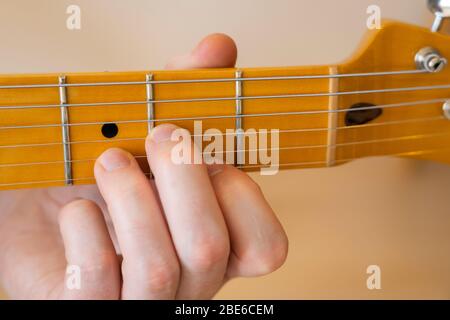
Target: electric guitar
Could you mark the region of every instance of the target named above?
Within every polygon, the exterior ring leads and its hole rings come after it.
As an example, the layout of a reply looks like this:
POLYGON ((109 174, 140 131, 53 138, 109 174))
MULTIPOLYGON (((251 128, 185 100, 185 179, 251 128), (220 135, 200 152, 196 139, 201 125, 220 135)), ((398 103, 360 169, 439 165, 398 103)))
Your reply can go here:
MULTIPOLYGON (((20 75, 0 75, 0 190, 23 188, 73 185, 93 183, 93 166, 96 158, 108 148, 115 147, 126 149, 136 157, 145 173, 150 174, 145 156, 144 141, 150 129, 158 124, 170 122, 194 132, 194 123, 201 120, 203 129, 216 128, 223 132, 230 128, 242 132, 248 128, 280 130, 278 147, 264 146, 272 152, 279 152, 279 169, 327 167, 342 164, 358 158, 377 156, 399 156, 450 163, 450 68, 446 65, 450 55, 450 36, 438 31, 442 20, 450 15, 450 5, 448 1, 433 0, 428 2, 436 17, 432 30, 399 22, 385 21, 380 29, 369 31, 362 45, 350 59, 335 65, 271 68, 210 69, 179 71, 145 71, 141 72, 20 75)), ((247 153, 243 134, 235 133, 234 160, 247 153)), ((258 170, 267 164, 238 163, 244 171, 258 170)))

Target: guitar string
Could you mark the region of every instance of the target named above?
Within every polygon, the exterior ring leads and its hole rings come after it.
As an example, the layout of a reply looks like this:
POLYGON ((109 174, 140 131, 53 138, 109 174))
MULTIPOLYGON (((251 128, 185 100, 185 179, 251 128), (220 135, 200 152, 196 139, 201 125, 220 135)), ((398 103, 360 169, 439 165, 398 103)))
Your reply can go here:
POLYGON ((323 110, 303 111, 281 112, 264 113, 244 114, 238 116, 236 115, 223 115, 211 116, 189 117, 165 118, 160 119, 128 120, 94 122, 86 122, 62 124, 47 124, 12 126, 0 126, 0 130, 21 129, 46 128, 70 126, 80 126, 101 125, 109 123, 121 124, 130 123, 166 122, 177 121, 200 120, 227 119, 235 119, 239 117, 245 118, 256 117, 260 117, 296 115, 311 115, 335 113, 341 113, 358 110, 359 111, 405 107, 413 107, 419 105, 429 104, 444 103, 450 99, 446 98, 440 98, 442 99, 422 100, 381 105, 363 107, 356 109, 349 108, 336 110, 323 110))
MULTIPOLYGON (((64 183, 67 181, 63 179, 54 179, 50 180, 43 180, 39 181, 35 180, 24 182, 6 183, 0 184, 0 187, 11 187, 27 185, 44 184, 64 183)), ((445 150, 450 149, 450 147, 445 148, 433 149, 423 149, 405 152, 380 155, 374 155, 370 157, 374 157, 399 156, 404 156, 421 154, 437 152, 445 150)), ((309 162, 298 162, 292 163, 278 164, 278 167, 295 167, 306 166, 327 165, 327 161, 311 161, 309 162)), ((250 165, 248 166, 242 166, 238 169, 251 169, 266 168, 270 165, 250 165)), ((75 178, 71 181, 95 181, 95 176, 89 177, 75 178)), ((343 163, 359 159, 361 159, 357 157, 352 158, 342 159, 336 160, 336 163, 343 163)), ((144 172, 145 175, 148 176, 152 173, 149 172, 144 172)))
MULTIPOLYGON (((430 122, 442 120, 447 120, 447 118, 443 116, 439 116, 435 117, 414 118, 406 120, 399 120, 365 124, 357 126, 342 126, 331 129, 327 127, 319 128, 304 128, 294 129, 278 130, 278 132, 282 134, 306 133, 320 132, 332 130, 355 130, 374 127, 379 127, 391 125, 415 123, 420 122, 430 122)), ((132 137, 128 138, 117 138, 93 140, 84 140, 67 142, 68 145, 76 145, 94 143, 112 143, 130 141, 144 141, 147 137, 132 137)), ((56 142, 40 143, 28 144, 0 145, 0 149, 41 147, 52 146, 60 146, 64 144, 63 142, 60 141, 56 142)), ((218 136, 213 134, 191 134, 191 137, 213 137, 218 136)), ((227 132, 220 134, 223 136, 236 136, 237 132, 227 132)), ((246 135, 251 135, 258 134, 259 130, 255 132, 245 132, 246 135)))
MULTIPOLYGON (((286 132, 291 132, 295 131, 300 132, 298 131, 304 132, 315 131, 324 130, 328 130, 328 128, 319 128, 315 129, 308 129, 290 130, 286 130, 286 132)), ((328 145, 327 146, 323 145, 318 145, 314 146, 302 146, 302 148, 308 147, 307 148, 327 147, 328 145)), ((408 122, 413 121, 418 121, 421 119, 411 119, 413 120, 398 121, 394 121, 394 123, 408 122)), ((436 118, 427 119, 425 120, 433 121, 431 120, 446 119, 443 117, 434 117, 436 118)), ((359 128, 361 127, 340 127, 336 129, 346 129, 359 128)), ((370 124, 367 126, 372 125, 381 125, 390 124, 388 123, 381 123, 379 124, 370 124)), ((367 143, 367 141, 363 141, 363 143, 367 143)), ((430 101, 425 101, 429 104, 430 101)), ((438 100, 433 100, 432 102, 434 102, 438 100)), ((7 147, 12 147, 10 146, 4 146, 7 147)), ((420 102, 418 103, 424 103, 422 102, 424 101, 420 102)), ((442 101, 443 100, 439 100, 438 101, 442 101)), ((129 140, 131 139, 127 139, 125 140, 129 140)), ((111 140, 112 142, 115 140, 111 140)), ((75 143, 77 142, 73 142, 71 143, 75 143)), ((15 146, 18 147, 20 146, 15 146)), ((332 147, 334 146, 329 146, 332 147)))
POLYGON ((445 84, 443 85, 423 86, 382 89, 361 90, 353 91, 329 92, 290 94, 266 95, 244 96, 220 97, 199 98, 181 99, 154 99, 142 101, 129 101, 109 102, 87 103, 75 103, 55 104, 33 105, 18 106, 10 105, 1 106, 0 108, 4 110, 25 109, 55 108, 68 107, 89 107, 127 105, 139 105, 151 103, 157 104, 166 103, 180 103, 203 102, 212 102, 231 101, 242 100, 240 101, 251 100, 278 99, 309 98, 322 97, 343 96, 362 95, 378 93, 390 93, 409 92, 420 91, 439 90, 450 89, 450 84, 445 84))
MULTIPOLYGON (((53 84, 42 84, 20 85, 0 85, 0 89, 24 89, 47 88, 72 87, 112 86, 135 85, 146 85, 150 84, 154 85, 159 84, 186 84, 228 82, 268 81, 295 80, 328 79, 358 77, 368 77, 383 76, 402 75, 425 74, 433 73, 423 69, 416 69, 414 70, 403 70, 380 72, 357 73, 337 74, 304 75, 292 76, 279 76, 236 78, 222 78, 200 79, 187 79, 165 80, 135 81, 104 82, 88 83, 75 83, 53 84)), ((240 69, 232 69, 233 73, 240 69)))
MULTIPOLYGON (((216 151, 210 153, 221 154, 245 152, 274 151, 292 151, 304 149, 334 148, 362 145, 369 145, 369 148, 375 144, 387 142, 394 142, 406 140, 417 140, 450 135, 450 131, 443 132, 428 134, 424 134, 418 133, 410 135, 390 138, 377 139, 362 141, 357 141, 345 143, 339 143, 330 145, 326 144, 320 145, 310 145, 292 146, 273 148, 266 148, 250 149, 236 150, 216 151)), ((90 158, 88 159, 79 159, 66 161, 62 160, 54 161, 31 162, 4 164, 0 164, 0 168, 17 167, 28 167, 42 165, 46 165, 70 163, 91 162, 96 161, 96 159, 90 158)), ((146 158, 146 155, 136 155, 135 158, 146 158)), ((202 155, 209 154, 202 151, 202 155)))

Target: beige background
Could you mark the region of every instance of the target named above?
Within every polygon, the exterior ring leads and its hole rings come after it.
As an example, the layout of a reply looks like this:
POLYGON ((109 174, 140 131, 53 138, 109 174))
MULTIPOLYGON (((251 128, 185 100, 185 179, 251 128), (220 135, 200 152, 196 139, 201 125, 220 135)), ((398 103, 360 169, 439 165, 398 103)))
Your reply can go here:
MULTIPOLYGON (((286 228, 290 239, 290 255, 284 267, 270 276, 254 279, 239 279, 232 281, 218 294, 219 298, 450 298, 450 167, 431 163, 394 159, 365 159, 338 168, 282 172, 276 177, 255 176, 286 228), (382 291, 369 291, 366 287, 366 267, 372 264, 380 265, 382 272, 382 291)), ((370 3, 381 6, 383 16, 427 26, 431 24, 431 16, 426 9, 424 0, 321 0, 126 0, 0 0, 0 73, 160 69, 169 57, 189 49, 204 35, 211 32, 226 32, 235 38, 240 49, 239 66, 323 64, 339 61, 350 55, 365 31, 366 8, 370 3), (68 31, 65 27, 65 9, 71 3, 82 7, 82 31, 68 31)))

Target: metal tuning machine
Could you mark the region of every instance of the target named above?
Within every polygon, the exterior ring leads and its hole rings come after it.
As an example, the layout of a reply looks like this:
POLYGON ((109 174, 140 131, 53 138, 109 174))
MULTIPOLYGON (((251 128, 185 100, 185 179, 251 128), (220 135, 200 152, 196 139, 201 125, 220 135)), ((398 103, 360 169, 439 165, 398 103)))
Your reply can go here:
POLYGON ((428 7, 433 14, 435 15, 435 19, 431 29, 434 32, 438 32, 441 28, 443 20, 450 17, 450 0, 428 0, 428 7))
POLYGON ((429 47, 422 48, 416 55, 415 60, 417 69, 421 70, 425 70, 429 72, 434 73, 439 72, 443 70, 447 64, 447 59, 442 56, 439 51, 433 48, 429 47))

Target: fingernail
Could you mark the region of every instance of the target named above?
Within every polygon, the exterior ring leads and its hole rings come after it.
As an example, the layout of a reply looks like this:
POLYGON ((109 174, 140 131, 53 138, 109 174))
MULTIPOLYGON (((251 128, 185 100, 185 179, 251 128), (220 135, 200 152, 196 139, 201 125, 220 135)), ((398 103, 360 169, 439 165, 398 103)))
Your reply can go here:
POLYGON ((172 132, 177 128, 176 126, 169 124, 164 124, 156 127, 150 132, 150 138, 153 142, 158 143, 160 143, 171 139, 172 132))
POLYGON ((130 164, 130 158, 128 154, 122 150, 115 148, 108 150, 102 154, 99 160, 100 163, 106 171, 112 171, 123 168, 128 167, 130 164))

